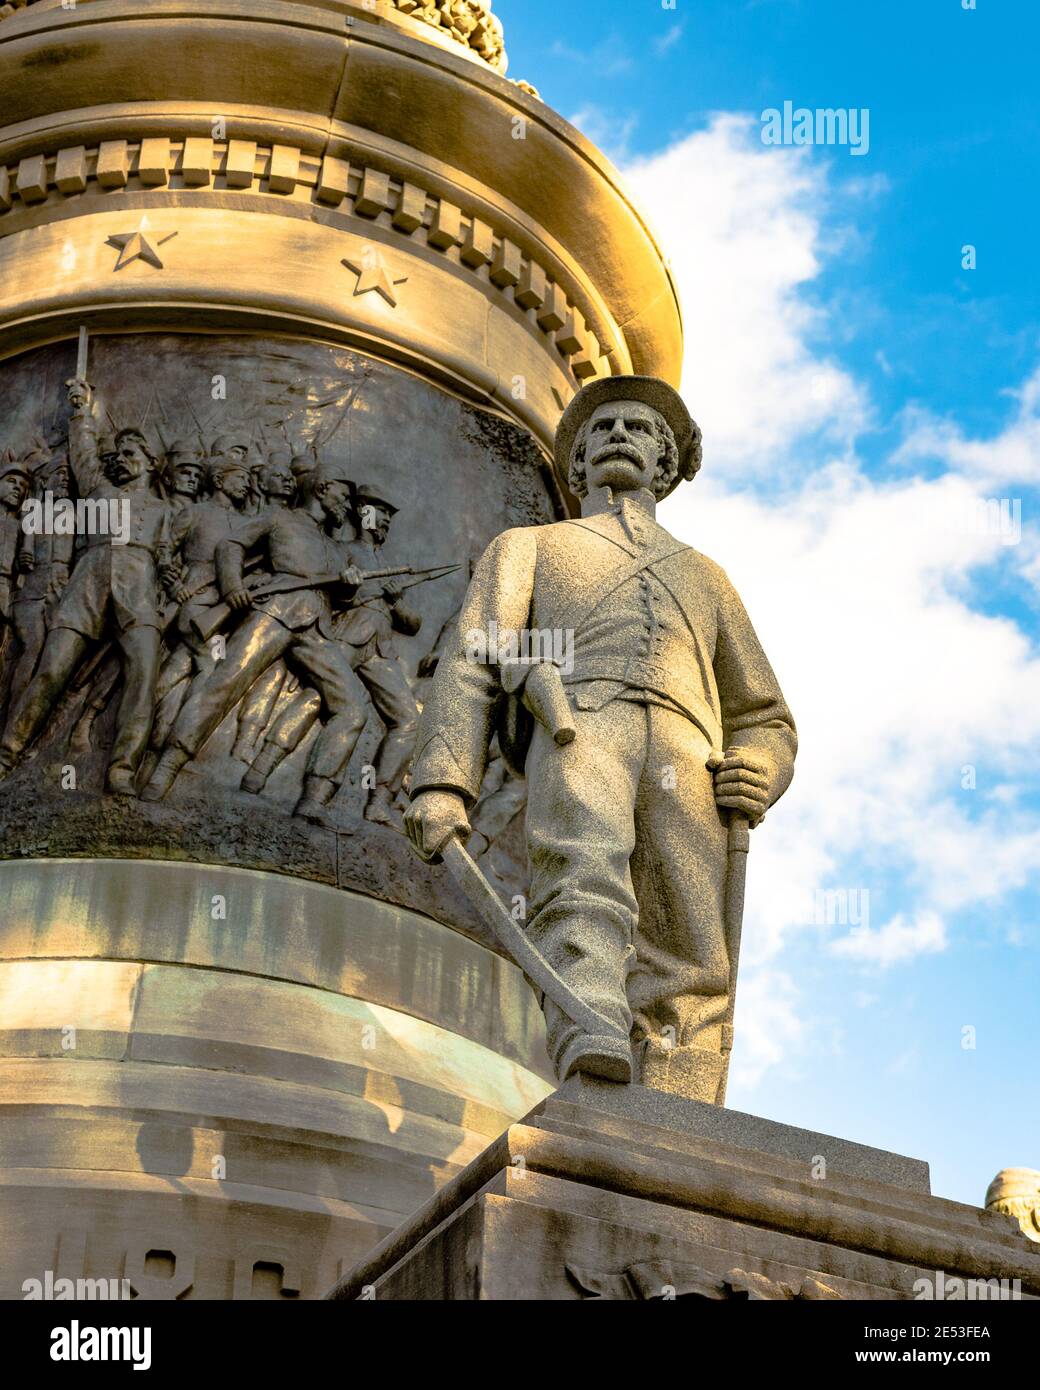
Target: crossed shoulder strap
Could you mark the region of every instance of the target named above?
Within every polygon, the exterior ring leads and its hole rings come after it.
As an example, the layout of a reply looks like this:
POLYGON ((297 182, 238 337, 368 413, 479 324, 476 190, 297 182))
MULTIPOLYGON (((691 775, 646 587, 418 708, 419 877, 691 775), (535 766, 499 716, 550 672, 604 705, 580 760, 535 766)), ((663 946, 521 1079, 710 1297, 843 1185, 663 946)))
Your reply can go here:
MULTIPOLYGON (((588 598, 584 607, 576 621, 572 616, 567 625, 576 631, 580 629, 602 602, 620 587, 646 570, 676 555, 692 549, 686 545, 665 534, 657 544, 641 552, 613 537, 607 536, 581 519, 571 519, 564 524, 574 525, 615 546, 629 557, 627 563, 623 563, 606 575, 588 598)), ((549 627, 557 627, 559 623, 550 623, 549 627)))

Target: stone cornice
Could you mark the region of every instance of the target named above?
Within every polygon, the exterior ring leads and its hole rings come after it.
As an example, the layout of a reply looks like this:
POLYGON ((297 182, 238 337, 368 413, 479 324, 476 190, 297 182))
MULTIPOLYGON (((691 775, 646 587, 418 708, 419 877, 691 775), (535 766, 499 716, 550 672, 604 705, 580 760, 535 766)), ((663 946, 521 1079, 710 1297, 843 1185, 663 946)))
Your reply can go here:
MULTIPOLYGON (((460 209, 456 243, 437 253, 447 260, 458 257, 470 275, 491 277, 496 249, 509 240, 540 267, 581 313, 603 352, 623 341, 608 360, 613 371, 630 369, 678 380, 682 331, 673 284, 655 240, 612 167, 571 125, 481 63, 406 35, 402 27, 364 21, 364 7, 257 0, 89 0, 69 12, 42 0, 0 25, 0 86, 5 92, 5 125, 0 130, 0 157, 16 194, 0 225, 10 231, 26 216, 66 216, 92 195, 89 150, 125 139, 129 159, 126 187, 104 189, 113 200, 133 193, 133 151, 144 139, 205 139, 218 118, 226 119, 229 139, 300 152, 299 174, 292 193, 272 192, 262 181, 248 190, 224 189, 216 162, 210 184, 177 189, 178 170, 147 196, 210 199, 266 196, 269 209, 300 211, 301 199, 308 198, 319 216, 354 212, 352 177, 338 209, 316 197, 315 182, 326 159, 370 171, 372 186, 387 175, 392 198, 408 183, 428 193, 425 221, 435 215, 433 198, 460 209), (62 150, 84 150, 88 182, 80 194, 49 190, 34 209, 17 191, 20 179, 34 196, 23 162, 44 157, 48 180, 62 150), (473 227, 471 218, 491 229, 491 261, 478 265, 488 234, 478 226, 471 251, 464 244, 473 227), (349 27, 343 23, 345 7, 360 16, 349 27)), ((394 204, 372 220, 391 234, 424 243, 430 228, 404 232, 394 204)), ((515 308, 511 285, 493 286, 515 308)))

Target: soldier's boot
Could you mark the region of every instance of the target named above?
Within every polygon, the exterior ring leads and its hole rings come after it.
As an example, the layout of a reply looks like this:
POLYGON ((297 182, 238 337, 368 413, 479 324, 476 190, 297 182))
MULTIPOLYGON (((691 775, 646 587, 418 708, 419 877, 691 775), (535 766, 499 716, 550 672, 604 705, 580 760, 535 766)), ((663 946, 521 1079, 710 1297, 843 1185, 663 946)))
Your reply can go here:
POLYGON ((388 787, 378 784, 370 798, 364 812, 365 818, 371 822, 383 825, 403 833, 404 829, 403 817, 396 807, 392 793, 388 787))
POLYGON ((137 797, 136 779, 134 773, 124 768, 110 769, 106 778, 106 789, 110 794, 124 796, 137 797))
POLYGON ((240 784, 241 790, 254 794, 263 791, 269 778, 287 756, 289 750, 270 742, 265 742, 244 775, 240 784))
POLYGON ((730 1053, 684 1045, 663 1049, 648 1040, 632 1049, 637 1053, 637 1075, 641 1084, 650 1088, 713 1104, 718 1103, 720 1093, 724 1096, 724 1086, 730 1053))
POLYGON ((171 789, 180 771, 189 760, 190 753, 174 745, 163 752, 156 767, 140 795, 141 801, 156 802, 162 800, 171 789))
POLYGON ((564 1049, 556 1063, 558 1079, 561 1083, 577 1072, 590 1076, 623 1084, 632 1082, 632 1055, 628 1037, 596 1036, 579 1032, 564 1049))
POLYGON ((339 829, 329 813, 328 807, 337 790, 337 784, 330 779, 307 774, 304 780, 303 794, 295 807, 294 814, 320 827, 335 830, 339 829))

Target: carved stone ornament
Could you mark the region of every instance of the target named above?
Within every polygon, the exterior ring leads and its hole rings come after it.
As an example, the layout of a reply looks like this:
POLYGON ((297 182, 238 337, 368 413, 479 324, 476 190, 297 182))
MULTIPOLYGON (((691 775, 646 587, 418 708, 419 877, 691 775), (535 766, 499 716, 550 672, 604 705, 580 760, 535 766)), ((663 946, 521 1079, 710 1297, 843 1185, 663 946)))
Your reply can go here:
POLYGON ((678 1299, 768 1301, 813 1300, 833 1300, 842 1298, 833 1288, 815 1277, 807 1276, 797 1285, 736 1268, 721 1276, 713 1271, 694 1265, 663 1260, 633 1264, 617 1273, 604 1273, 569 1264, 565 1267, 569 1276, 585 1298, 615 1301, 668 1301, 678 1299))

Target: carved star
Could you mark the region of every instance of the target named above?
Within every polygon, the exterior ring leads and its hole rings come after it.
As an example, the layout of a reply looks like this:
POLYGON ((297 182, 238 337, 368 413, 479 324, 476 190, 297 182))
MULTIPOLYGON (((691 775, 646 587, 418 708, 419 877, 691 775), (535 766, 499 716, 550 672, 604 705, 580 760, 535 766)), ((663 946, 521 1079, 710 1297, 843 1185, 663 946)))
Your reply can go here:
POLYGON ((357 282, 353 292, 355 297, 374 291, 380 295, 391 307, 396 307, 398 301, 394 291, 395 286, 406 282, 408 277, 394 278, 387 268, 379 250, 367 250, 360 262, 345 258, 342 263, 357 276, 357 282))
POLYGON ((120 254, 114 269, 117 272, 135 260, 140 259, 157 269, 163 269, 163 262, 158 253, 158 248, 177 235, 177 231, 164 233, 151 229, 147 216, 143 216, 135 232, 111 236, 107 240, 110 245, 118 249, 120 254))

